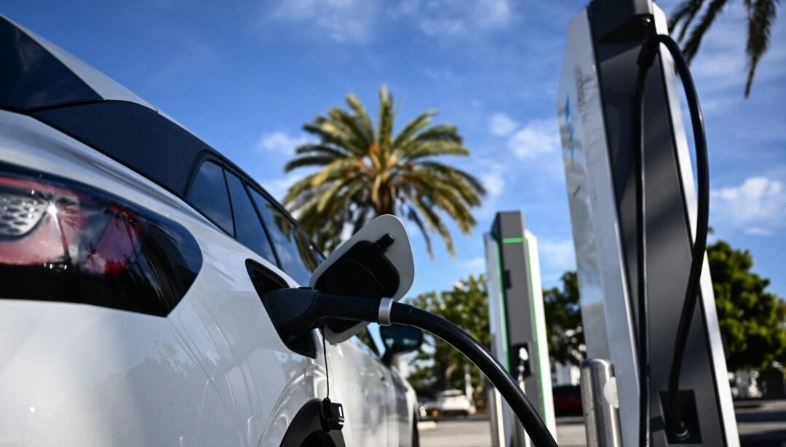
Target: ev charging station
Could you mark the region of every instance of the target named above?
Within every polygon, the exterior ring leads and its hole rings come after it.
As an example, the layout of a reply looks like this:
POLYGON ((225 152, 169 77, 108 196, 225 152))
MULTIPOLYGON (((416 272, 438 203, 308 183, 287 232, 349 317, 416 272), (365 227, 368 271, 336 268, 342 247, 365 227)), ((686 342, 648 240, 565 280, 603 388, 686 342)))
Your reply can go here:
MULTIPOLYGON (((535 236, 525 229, 523 212, 519 211, 497 212, 490 231, 484 237, 489 300, 489 314, 492 339, 492 355, 498 359, 532 402, 551 433, 556 439, 556 422, 554 417, 551 378, 537 242, 535 236)), ((529 445, 529 439, 508 406, 494 389, 490 389, 489 405, 493 447, 523 447, 529 445)))
MULTIPOLYGON (((637 221, 634 158, 639 142, 634 126, 635 86, 641 42, 654 33, 668 34, 665 14, 648 0, 594 0, 570 22, 558 98, 558 112, 577 266, 583 321, 588 357, 612 362, 616 378, 622 444, 627 447, 639 446, 639 369, 636 324, 638 320, 637 292, 637 221)), ((649 335, 649 401, 651 445, 739 446, 739 441, 707 261, 703 265, 697 309, 690 324, 680 378, 679 398, 682 415, 692 435, 687 441, 666 436, 664 405, 678 322, 684 300, 697 218, 696 194, 690 155, 681 115, 677 80, 670 52, 660 47, 644 87, 644 156, 646 231, 647 324, 649 335)))

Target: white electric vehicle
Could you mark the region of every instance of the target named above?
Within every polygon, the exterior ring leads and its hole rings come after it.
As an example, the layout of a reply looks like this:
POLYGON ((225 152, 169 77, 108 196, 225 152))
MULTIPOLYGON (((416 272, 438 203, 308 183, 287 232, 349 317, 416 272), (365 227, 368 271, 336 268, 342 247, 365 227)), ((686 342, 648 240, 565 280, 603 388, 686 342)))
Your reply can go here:
POLYGON ((468 416, 476 413, 476 409, 468 397, 461 390, 454 389, 437 392, 436 398, 437 406, 441 414, 446 416, 451 415, 459 415, 468 416))
MULTIPOLYGON (((315 285, 334 258, 324 260, 286 210, 231 161, 134 94, 76 58, 7 19, 0 17, 0 445, 29 446, 417 446, 416 401, 411 387, 389 365, 392 352, 380 358, 384 346, 367 346, 348 330, 324 342, 321 331, 311 331, 309 339, 284 342, 275 331, 259 294, 274 288, 315 285), (327 397, 343 406, 344 429, 324 429, 321 400, 327 397)), ((401 296, 411 284, 411 271, 399 287, 401 296)), ((401 225, 393 217, 370 225, 401 225)))

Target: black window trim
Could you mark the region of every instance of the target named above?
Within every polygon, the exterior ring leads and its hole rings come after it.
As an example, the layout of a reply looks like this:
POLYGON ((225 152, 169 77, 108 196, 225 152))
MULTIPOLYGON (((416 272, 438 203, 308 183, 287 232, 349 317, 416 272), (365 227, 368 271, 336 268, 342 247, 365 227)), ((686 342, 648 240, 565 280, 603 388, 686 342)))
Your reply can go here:
POLYGON ((234 234, 231 234, 225 229, 214 219, 202 210, 195 204, 188 197, 193 187, 199 171, 203 163, 207 162, 211 162, 217 165, 222 171, 222 177, 224 180, 224 184, 228 201, 230 206, 230 215, 232 222, 233 233, 236 233, 231 201, 224 171, 223 161, 206 151, 197 157, 195 163, 193 163, 189 175, 189 177, 185 191, 177 196, 182 200, 225 234, 235 240, 234 234))
MULTIPOLYGON (((247 180, 247 186, 252 189, 253 189, 269 202, 274 205, 276 209, 292 223, 294 228, 304 237, 308 243, 310 248, 314 250, 324 259, 326 258, 308 233, 303 228, 297 219, 294 218, 279 201, 274 198, 262 187, 254 181, 250 177, 246 176, 247 180)), ((317 264, 322 260, 317 259, 317 264)))
POLYGON ((307 240, 311 248, 317 252, 324 259, 326 258, 312 238, 303 228, 299 221, 293 217, 289 211, 276 199, 271 195, 261 186, 249 176, 243 173, 245 179, 246 179, 248 187, 255 190, 265 198, 269 202, 273 204, 279 212, 289 220, 307 240))
POLYGON ((31 109, 18 112, 28 116, 70 137, 88 147, 122 165, 182 200, 185 200, 185 195, 189 191, 193 178, 194 168, 199 166, 203 157, 210 156, 220 158, 224 156, 196 135, 176 122, 163 115, 156 109, 133 101, 114 99, 100 99, 88 101, 78 101, 31 109), (142 109, 148 114, 155 115, 157 119, 164 121, 177 128, 194 139, 200 147, 197 151, 190 153, 183 153, 184 163, 191 164, 187 170, 185 186, 174 187, 170 180, 158 177, 136 167, 123 157, 98 145, 91 143, 88 138, 40 114, 41 112, 56 111, 63 109, 78 108, 89 106, 100 106, 105 104, 142 109))
POLYGON ((235 221, 235 213, 233 201, 232 196, 227 178, 227 171, 224 165, 218 165, 221 170, 222 176, 224 183, 226 194, 229 204, 230 211, 230 215, 232 222, 232 226, 233 232, 232 237, 237 240, 237 236, 238 232, 237 229, 237 225, 235 221))
MULTIPOLYGON (((238 177, 244 185, 247 193, 260 221, 277 262, 277 267, 286 273, 281 262, 280 257, 267 227, 257 207, 256 202, 250 194, 251 189, 259 194, 290 222, 301 235, 305 237, 311 249, 317 252, 324 259, 325 257, 309 235, 304 230, 298 221, 287 211, 285 207, 252 178, 228 159, 216 152, 203 151, 194 158, 185 190, 180 197, 190 206, 229 236, 242 244, 234 235, 230 234, 219 225, 215 220, 208 216, 191 202, 188 197, 202 164, 206 162, 212 162, 224 170, 238 177)), ((232 213, 233 231, 237 233, 234 221, 234 210, 225 174, 224 179, 232 213)), ((317 264, 322 260, 316 259, 317 264)))
MULTIPOLYGON (((232 195, 229 191, 229 187, 227 178, 227 174, 235 176, 240 182, 244 192, 253 209, 258 221, 261 226, 267 242, 274 256, 276 265, 283 271, 283 270, 279 255, 274 243, 270 235, 270 231, 267 227, 259 210, 249 191, 250 184, 243 174, 235 170, 230 166, 224 165, 223 167, 225 180, 231 203, 232 199, 232 195)), ((237 228, 235 223, 235 234, 237 234, 237 228)), ((234 207, 233 209, 233 225, 234 223, 234 207)))
POLYGON ((251 195, 250 189, 251 187, 248 182, 239 177, 242 183, 243 189, 257 216, 259 222, 262 227, 267 240, 276 260, 277 265, 281 268, 282 264, 277 250, 271 235, 271 231, 267 226, 261 213, 258 208, 256 202, 251 195))
MULTIPOLYGON (((282 207, 280 203, 269 194, 260 186, 246 175, 245 180, 246 191, 250 198, 258 214, 258 216, 264 227, 267 235, 276 255, 278 265, 281 270, 289 275, 282 262, 272 238, 270 234, 271 230, 267 226, 257 205, 257 201, 251 194, 252 191, 258 194, 269 204, 273 205, 275 209, 291 224, 295 231, 307 236, 307 235, 298 222, 282 207)), ((315 247, 310 238, 307 239, 311 247, 315 247)), ((307 264, 305 270, 309 270, 307 264)), ((307 287, 307 284, 302 285, 307 287)), ((294 235, 296 239, 297 234, 294 235)))
MULTIPOLYGON (((325 256, 308 233, 303 228, 300 224, 285 207, 252 177, 235 164, 229 159, 219 152, 215 151, 201 151, 195 158, 191 166, 191 172, 186 183, 186 189, 182 197, 187 197, 190 191, 200 167, 205 160, 211 160, 239 178, 249 188, 259 193, 269 202, 297 228, 308 239, 308 243, 325 259, 325 256)), ((192 203, 186 200, 189 205, 194 206, 192 203)))

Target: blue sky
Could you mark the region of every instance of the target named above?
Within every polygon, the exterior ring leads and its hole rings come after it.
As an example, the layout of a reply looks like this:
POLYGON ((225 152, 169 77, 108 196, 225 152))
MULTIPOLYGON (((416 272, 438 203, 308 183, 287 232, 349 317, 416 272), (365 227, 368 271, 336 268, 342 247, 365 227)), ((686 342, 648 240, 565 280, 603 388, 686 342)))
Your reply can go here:
MULTIPOLYGON (((279 198, 297 175, 284 175, 283 168, 295 145, 307 139, 300 127, 332 106, 341 105, 346 94, 355 92, 371 110, 376 110, 378 86, 386 83, 397 102, 399 124, 430 108, 440 110, 435 121, 457 124, 473 156, 453 161, 482 180, 489 191, 474 232, 466 237, 453 228, 458 255, 451 258, 437 240, 434 260, 427 258, 421 236, 413 233, 417 274, 412 293, 447 288, 460 277, 484 271, 482 237, 497 210, 524 209, 527 227, 539 238, 544 285, 555 285, 562 272, 575 267, 556 119, 556 94, 568 22, 586 3, 575 1, 546 2, 531 0, 323 0, 188 2, 180 0, 36 2, 13 0, 4 2, 2 13, 102 70, 154 104, 228 156, 279 198)), ((773 31, 772 48, 761 63, 750 100, 743 100, 745 17, 738 1, 726 9, 706 38, 693 69, 704 108, 710 149, 713 196, 711 222, 717 236, 754 253, 755 271, 772 279, 771 290, 786 297, 786 45, 786 24, 782 18, 773 31)), ((667 12, 676 4, 672 0, 664 5, 667 12)))

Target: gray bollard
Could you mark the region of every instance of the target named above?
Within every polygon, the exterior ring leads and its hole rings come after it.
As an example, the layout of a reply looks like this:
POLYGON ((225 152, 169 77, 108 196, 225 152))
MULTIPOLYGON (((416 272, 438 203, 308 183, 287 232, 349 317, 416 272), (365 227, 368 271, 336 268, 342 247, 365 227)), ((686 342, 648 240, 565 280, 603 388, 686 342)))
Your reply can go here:
POLYGON ((618 447, 622 445, 620 432, 615 381, 610 381, 613 377, 612 365, 609 361, 600 359, 587 359, 582 362, 580 368, 580 379, 583 413, 585 421, 587 447, 618 447))

